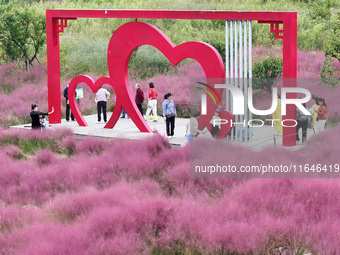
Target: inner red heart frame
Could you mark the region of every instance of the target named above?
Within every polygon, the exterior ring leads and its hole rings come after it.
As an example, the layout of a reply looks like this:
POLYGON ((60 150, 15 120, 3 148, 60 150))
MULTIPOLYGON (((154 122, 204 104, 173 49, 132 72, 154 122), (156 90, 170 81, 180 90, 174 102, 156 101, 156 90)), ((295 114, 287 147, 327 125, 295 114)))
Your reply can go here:
POLYGON ((88 85, 94 94, 95 93, 96 93, 102 85, 107 84, 112 86, 112 81, 111 83, 110 77, 102 77, 97 80, 98 81, 94 81, 94 79, 89 76, 84 75, 80 75, 72 79, 69 85, 68 93, 69 103, 71 110, 75 118, 80 126, 88 126, 85 120, 80 112, 77 102, 76 103, 75 91, 77 87, 80 83, 84 83, 88 85))
MULTIPOLYGON (((143 45, 149 45, 154 47, 164 54, 174 67, 183 60, 189 58, 196 60, 202 67, 205 73, 206 78, 220 78, 223 82, 225 78, 225 72, 223 62, 221 57, 217 50, 208 44, 201 42, 188 42, 175 46, 165 34, 154 26, 147 23, 135 21, 127 23, 119 27, 112 36, 109 43, 107 56, 109 73, 116 95, 117 101, 119 100, 118 108, 112 116, 107 125, 109 127, 113 127, 119 118, 122 106, 141 132, 150 132, 151 130, 140 113, 135 103, 129 86, 128 75, 128 63, 133 52, 139 47, 143 45)), ((199 116, 199 129, 206 127, 211 131, 211 126, 209 123, 217 107, 209 96, 207 99, 207 114, 199 116)), ((223 127, 219 133, 219 137, 224 137, 229 133, 231 129, 230 125, 221 125, 223 127)), ((228 111, 221 111, 221 117, 230 121, 233 117, 228 111)), ((222 89, 216 89, 220 96, 222 95, 222 89)), ((188 86, 190 85, 190 81, 188 81, 188 86)), ((213 83, 208 85, 214 86, 213 83)), ((181 91, 176 92, 181 94, 181 91)))

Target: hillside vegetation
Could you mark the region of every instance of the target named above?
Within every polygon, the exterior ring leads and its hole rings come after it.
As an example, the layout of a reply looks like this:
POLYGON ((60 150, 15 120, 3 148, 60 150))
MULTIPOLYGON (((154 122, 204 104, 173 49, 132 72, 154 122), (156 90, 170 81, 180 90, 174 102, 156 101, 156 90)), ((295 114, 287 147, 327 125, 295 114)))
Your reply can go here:
MULTIPOLYGON (((298 46, 300 50, 322 50, 324 46, 325 33, 329 33, 329 27, 334 28, 332 32, 338 31, 337 25, 340 8, 340 1, 332 0, 299 1, 283 0, 270 1, 266 0, 256 0, 234 1, 229 0, 209 1, 203 1, 157 0, 153 1, 131 0, 112 1, 106 0, 97 0, 93 1, 85 0, 41 1, 22 1, 18 1, 18 6, 28 6, 40 14, 44 14, 46 9, 144 9, 175 10, 226 10, 249 11, 298 11, 298 46), (323 8, 328 8, 330 12, 323 17, 318 14, 325 12, 323 8), (316 12, 318 18, 312 18, 316 12)), ((133 19, 79 19, 75 21, 69 21, 67 27, 61 37, 61 46, 62 76, 72 76, 89 72, 101 75, 107 75, 106 58, 106 51, 110 37, 118 27, 133 19)), ((224 56, 225 40, 225 21, 195 20, 144 20, 144 21, 152 24, 159 28, 176 44, 191 41, 203 41, 212 45, 224 56)), ((167 71, 170 65, 163 55, 153 48, 142 46, 132 57, 130 63, 130 70, 149 70, 136 75, 142 77, 151 76, 155 73, 167 71), (154 71, 149 68, 157 66, 154 71)), ((253 21, 253 43, 258 47, 281 48, 282 41, 274 38, 274 34, 269 33, 269 24, 258 24, 253 21)), ((43 63, 46 59, 46 46, 39 53, 39 58, 43 63)), ((3 5, 13 1, 2 0, 3 5)), ((3 54, 2 61, 6 59, 3 54)))

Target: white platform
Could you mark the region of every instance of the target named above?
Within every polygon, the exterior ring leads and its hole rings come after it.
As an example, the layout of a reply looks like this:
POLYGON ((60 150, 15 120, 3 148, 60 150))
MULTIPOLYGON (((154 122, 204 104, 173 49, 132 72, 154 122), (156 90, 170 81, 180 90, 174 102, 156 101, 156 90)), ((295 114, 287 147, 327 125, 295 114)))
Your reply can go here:
MULTIPOLYGON (((92 136, 113 139, 117 138, 124 139, 143 139, 155 135, 152 133, 143 133, 139 131, 131 119, 124 118, 120 118, 113 129, 108 129, 104 128, 105 124, 104 122, 98 122, 96 114, 92 115, 84 116, 84 118, 89 125, 86 127, 80 127, 76 121, 71 121, 67 122, 64 118, 60 124, 49 125, 53 128, 70 128, 76 135, 85 136, 92 136)), ((264 126, 260 128, 253 128, 252 142, 233 141, 233 143, 250 148, 254 150, 258 151, 267 146, 274 146, 274 137, 275 131, 273 127, 269 126, 264 126)), ((185 144, 187 140, 185 136, 186 125, 190 119, 180 118, 176 118, 175 123, 175 138, 169 139, 170 143, 177 146, 185 144)), ((165 133, 166 131, 165 122, 162 117, 156 122, 149 121, 147 122, 152 129, 156 128, 159 131, 165 133)), ((23 125, 11 126, 11 128, 17 128, 30 129, 30 124, 25 124, 23 125)), ((282 146, 282 136, 275 136, 276 140, 276 146, 282 146)), ((211 134, 208 132, 199 136, 203 138, 211 139, 211 134)), ((307 138, 310 138, 314 133, 312 129, 308 129, 307 138)), ((289 148, 293 149, 301 149, 303 145, 299 145, 289 148)), ((108 120, 111 115, 112 114, 108 114, 108 120)), ((300 129, 300 139, 302 138, 300 129)))

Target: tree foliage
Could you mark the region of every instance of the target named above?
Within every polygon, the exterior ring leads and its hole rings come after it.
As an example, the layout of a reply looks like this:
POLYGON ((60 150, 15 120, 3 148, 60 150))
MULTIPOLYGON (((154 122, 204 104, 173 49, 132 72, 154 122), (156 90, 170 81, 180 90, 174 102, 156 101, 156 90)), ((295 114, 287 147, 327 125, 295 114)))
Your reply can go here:
POLYGON ((278 77, 282 76, 283 72, 283 58, 281 57, 277 57, 273 54, 269 54, 269 55, 263 58, 261 58, 257 59, 254 63, 252 72, 253 74, 253 88, 266 91, 270 93, 272 92, 272 88, 273 86, 276 82, 278 77))
POLYGON ((320 77, 322 82, 333 87, 335 87, 339 85, 340 83, 340 71, 337 71, 335 67, 332 65, 334 60, 334 58, 330 56, 326 56, 326 57, 321 67, 320 73, 320 77))
POLYGON ((6 61, 24 61, 27 71, 35 59, 38 61, 37 55, 42 46, 44 46, 46 42, 46 23, 44 15, 38 12, 34 8, 27 6, 23 7, 19 6, 17 2, 12 2, 0 6, 0 46, 5 55, 6 61))
POLYGON ((327 84, 332 86, 336 86, 339 82, 339 71, 336 71, 332 64, 335 57, 340 63, 340 12, 336 12, 332 9, 335 3, 331 0, 327 0, 325 5, 320 5, 314 4, 312 9, 310 13, 312 20, 317 21, 323 23, 325 27, 323 35, 319 35, 324 38, 323 43, 323 48, 326 57, 321 67, 319 75, 322 81, 327 84))

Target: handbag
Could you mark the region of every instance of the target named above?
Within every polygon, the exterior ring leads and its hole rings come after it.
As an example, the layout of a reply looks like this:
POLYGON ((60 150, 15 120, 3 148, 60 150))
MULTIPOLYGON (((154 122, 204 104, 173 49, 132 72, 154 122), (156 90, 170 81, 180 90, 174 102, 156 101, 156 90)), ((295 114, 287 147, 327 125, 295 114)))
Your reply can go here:
POLYGON ((175 116, 174 112, 168 114, 167 113, 166 118, 170 118, 174 116, 175 116))

